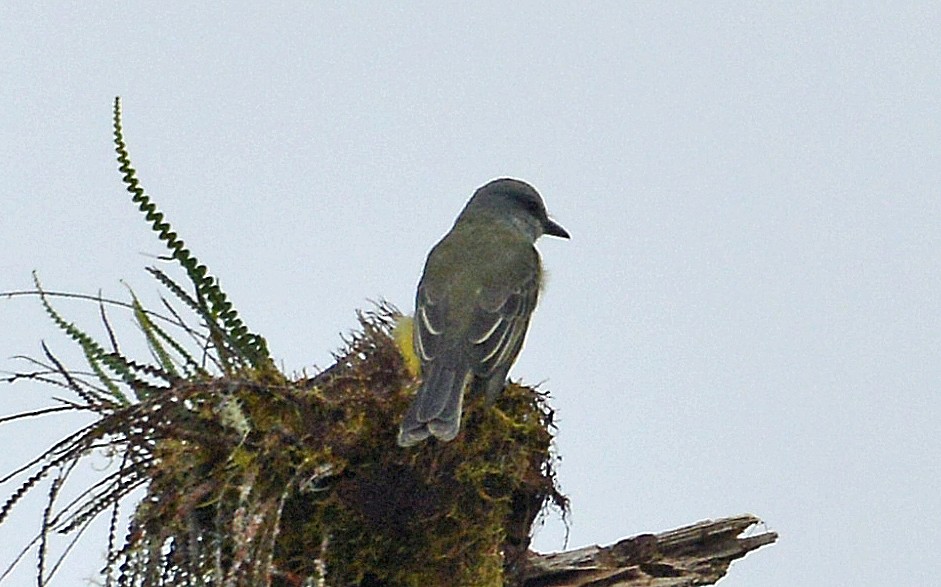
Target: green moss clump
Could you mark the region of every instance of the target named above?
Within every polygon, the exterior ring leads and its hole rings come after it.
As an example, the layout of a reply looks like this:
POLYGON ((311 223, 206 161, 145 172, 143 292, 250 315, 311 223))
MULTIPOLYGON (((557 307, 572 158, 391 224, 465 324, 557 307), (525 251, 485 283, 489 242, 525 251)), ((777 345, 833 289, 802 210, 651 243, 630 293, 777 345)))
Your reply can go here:
POLYGON ((129 584, 191 584, 207 580, 212 585, 230 580, 239 585, 304 585, 325 578, 327 585, 431 586, 442 585, 490 586, 512 584, 525 561, 532 524, 547 502, 565 510, 566 500, 556 489, 551 448, 552 413, 542 392, 511 383, 493 407, 480 398, 468 399, 462 433, 450 444, 431 441, 403 450, 395 441, 400 416, 405 410, 416 385, 392 339, 395 310, 385 307, 361 317, 362 331, 352 337, 334 365, 314 378, 293 381, 269 372, 261 376, 182 383, 129 409, 125 415, 137 423, 147 462, 148 493, 137 509, 126 544, 119 552, 121 574, 129 584))

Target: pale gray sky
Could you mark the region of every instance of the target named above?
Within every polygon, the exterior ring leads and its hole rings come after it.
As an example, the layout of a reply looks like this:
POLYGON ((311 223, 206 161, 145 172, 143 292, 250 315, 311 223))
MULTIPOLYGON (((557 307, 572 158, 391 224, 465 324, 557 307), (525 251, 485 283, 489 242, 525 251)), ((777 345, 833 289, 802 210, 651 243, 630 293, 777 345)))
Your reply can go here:
MULTIPOLYGON (((327 363, 358 309, 381 296, 408 310, 426 252, 447 229, 475 187, 504 174, 533 182, 573 239, 540 242, 550 279, 514 375, 550 388, 560 424, 561 482, 573 505, 571 548, 747 511, 761 516, 781 540, 735 564, 724 587, 815 585, 930 585, 941 540, 941 397, 941 7, 938 3, 756 2, 458 3, 226 3, 42 3, 7 1, 0 5, 0 290, 29 289, 34 268, 49 289, 125 296, 122 279, 153 303, 158 289, 143 270, 162 249, 128 200, 115 169, 110 132, 111 98, 124 97, 126 138, 143 183, 193 250, 213 269, 251 327, 265 334, 275 355, 290 371, 327 363)), ((48 323, 35 299, 0 300, 0 369, 20 368, 13 354, 39 354, 40 338, 81 366, 71 343, 48 323)), ((49 418, 0 427, 0 469, 7 472, 63 436, 75 420, 49 418)), ((37 528, 42 500, 33 500, 0 528, 0 566, 37 528)), ((102 537, 81 544, 55 584, 80 586, 101 564, 102 537)), ((0 390, 3 414, 49 403, 53 388, 22 384, 0 390)), ((92 332, 101 332, 93 306, 60 303, 60 307, 92 332)), ((551 520, 535 539, 542 551, 562 548, 563 527, 551 520)), ((28 560, 9 584, 27 584, 35 565, 28 560)), ((127 340, 137 337, 128 317, 114 317, 127 340)))

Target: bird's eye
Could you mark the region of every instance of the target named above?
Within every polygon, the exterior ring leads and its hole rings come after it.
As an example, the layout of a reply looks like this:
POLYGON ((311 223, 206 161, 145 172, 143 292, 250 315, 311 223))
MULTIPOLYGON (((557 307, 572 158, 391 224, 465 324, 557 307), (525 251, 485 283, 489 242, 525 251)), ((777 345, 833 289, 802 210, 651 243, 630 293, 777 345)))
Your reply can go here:
POLYGON ((541 207, 538 201, 532 198, 523 196, 525 197, 518 198, 519 203, 523 209, 535 216, 539 216, 541 212, 541 207))

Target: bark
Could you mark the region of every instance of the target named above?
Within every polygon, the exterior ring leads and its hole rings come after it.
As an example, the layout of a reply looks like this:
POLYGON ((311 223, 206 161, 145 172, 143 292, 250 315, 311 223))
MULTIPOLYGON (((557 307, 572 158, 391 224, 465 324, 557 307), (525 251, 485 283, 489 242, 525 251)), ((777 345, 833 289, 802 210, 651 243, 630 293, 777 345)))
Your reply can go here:
POLYGON ((778 534, 764 529, 747 536, 740 536, 750 527, 763 522, 750 513, 722 519, 702 521, 692 525, 656 534, 643 534, 622 540, 610 546, 591 546, 565 552, 546 554, 530 553, 527 568, 521 583, 524 587, 673 587, 714 584, 725 575, 731 562, 762 546, 773 543, 777 540, 778 534))

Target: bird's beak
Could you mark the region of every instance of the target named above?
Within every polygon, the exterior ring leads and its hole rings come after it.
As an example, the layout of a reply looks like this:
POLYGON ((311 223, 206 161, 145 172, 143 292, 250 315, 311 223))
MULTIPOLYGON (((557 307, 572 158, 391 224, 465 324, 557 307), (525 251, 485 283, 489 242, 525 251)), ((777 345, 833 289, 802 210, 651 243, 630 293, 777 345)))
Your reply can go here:
POLYGON ((562 226, 550 219, 546 219, 543 228, 543 232, 548 235, 562 238, 569 239, 570 235, 562 226))

